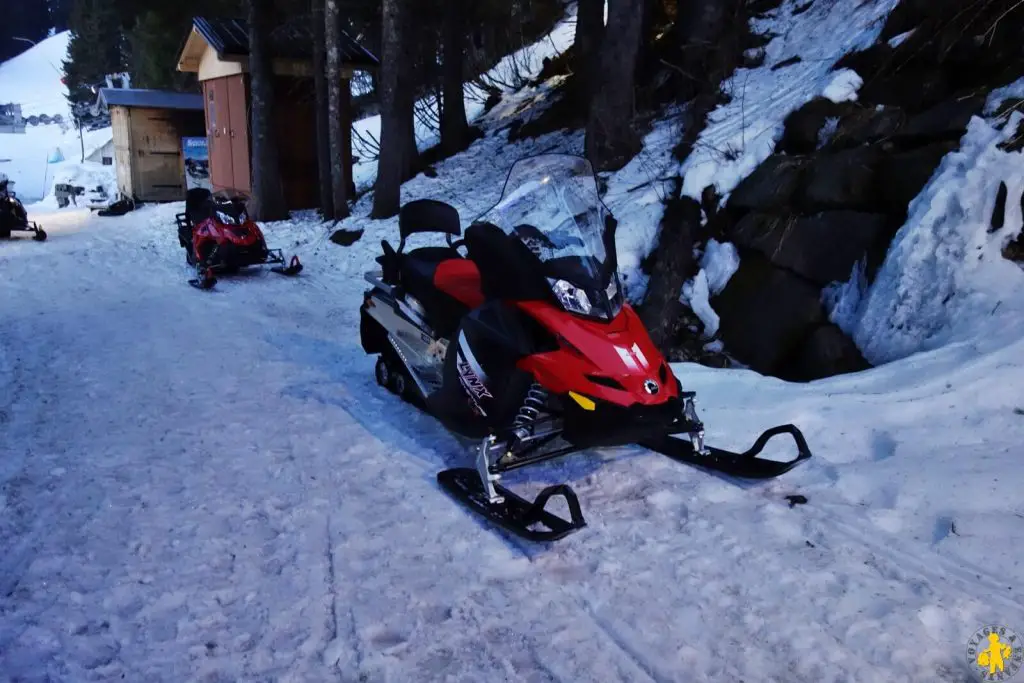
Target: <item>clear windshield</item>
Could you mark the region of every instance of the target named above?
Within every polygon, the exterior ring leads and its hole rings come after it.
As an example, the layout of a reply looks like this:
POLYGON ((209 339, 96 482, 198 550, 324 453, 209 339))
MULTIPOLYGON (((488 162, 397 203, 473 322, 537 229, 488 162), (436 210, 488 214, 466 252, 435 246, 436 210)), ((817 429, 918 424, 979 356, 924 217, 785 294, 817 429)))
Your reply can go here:
POLYGON ((620 306, 619 290, 610 231, 611 216, 600 198, 592 166, 585 158, 561 154, 546 154, 518 160, 511 168, 500 201, 476 220, 495 225, 507 234, 517 238, 539 259, 552 285, 564 289, 568 284, 587 293, 589 302, 602 317, 615 316, 620 306))

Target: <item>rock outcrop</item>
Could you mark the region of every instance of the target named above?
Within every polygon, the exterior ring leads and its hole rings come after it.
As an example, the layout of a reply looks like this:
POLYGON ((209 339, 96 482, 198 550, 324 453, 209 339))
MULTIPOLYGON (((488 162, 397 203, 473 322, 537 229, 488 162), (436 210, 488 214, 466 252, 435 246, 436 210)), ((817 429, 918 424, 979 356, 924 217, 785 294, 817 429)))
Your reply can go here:
MULTIPOLYGON (((921 192, 945 155, 957 148, 971 118, 982 114, 989 92, 1024 76, 1024 8, 1013 0, 981 0, 968 7, 956 0, 903 0, 891 14, 878 42, 866 50, 845 56, 834 69, 854 69, 864 81, 856 101, 837 103, 818 97, 790 115, 774 153, 737 187, 715 221, 717 230, 739 247, 741 266, 723 292, 711 302, 721 318, 721 337, 731 355, 759 372, 799 382, 866 368, 867 364, 851 340, 827 319, 820 294, 829 283, 848 280, 857 262, 864 261, 870 279, 882 261, 893 237, 906 220, 908 205, 921 192)), ((1021 258, 1023 238, 1006 247, 1007 258, 1021 258)))

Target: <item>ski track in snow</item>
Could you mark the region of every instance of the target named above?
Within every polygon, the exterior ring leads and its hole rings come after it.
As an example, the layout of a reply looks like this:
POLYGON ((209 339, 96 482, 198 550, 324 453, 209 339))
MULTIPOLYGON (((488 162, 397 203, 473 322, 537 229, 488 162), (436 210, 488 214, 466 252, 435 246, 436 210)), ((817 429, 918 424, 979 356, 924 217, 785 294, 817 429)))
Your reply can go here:
MULTIPOLYGON (((506 537, 455 505, 433 482, 437 469, 467 462, 467 451, 433 421, 376 387, 356 334, 363 273, 394 221, 362 221, 368 233, 348 250, 328 243, 326 228, 299 220, 266 228, 270 242, 302 257, 307 269, 295 280, 264 273, 221 280, 211 293, 189 289, 169 204, 110 219, 71 209, 38 217, 52 234, 46 244, 16 239, 0 252, 6 295, 0 326, 3 427, 0 625, 0 671, 14 680, 297 681, 513 680, 518 681, 962 681, 966 675, 961 652, 969 635, 984 623, 1024 624, 1014 547, 1022 538, 1012 524, 996 528, 1014 542, 984 535, 984 527, 1014 504, 1015 476, 976 504, 984 472, 1004 472, 1013 461, 999 447, 1020 437, 1022 418, 1011 413, 1002 428, 963 453, 990 451, 991 462, 960 468, 933 444, 968 431, 953 423, 916 449, 905 438, 928 428, 950 380, 974 399, 1004 358, 931 357, 812 385, 789 385, 748 373, 678 365, 677 372, 697 391, 712 442, 739 449, 770 424, 792 421, 804 428, 817 458, 777 482, 744 488, 637 449, 609 449, 510 474, 508 484, 531 495, 553 481, 570 481, 581 498, 589 528, 549 548, 506 537), (997 556, 958 536, 932 538, 938 519, 947 513, 1002 548, 997 556), (782 497, 799 491, 810 503, 790 509, 782 497), (965 490, 943 488, 940 478, 958 478, 965 490), (936 472, 917 473, 929 461, 936 472)), ((978 400, 964 415, 985 428, 1003 406, 978 400)), ((439 169, 456 173, 473 155, 439 169)))

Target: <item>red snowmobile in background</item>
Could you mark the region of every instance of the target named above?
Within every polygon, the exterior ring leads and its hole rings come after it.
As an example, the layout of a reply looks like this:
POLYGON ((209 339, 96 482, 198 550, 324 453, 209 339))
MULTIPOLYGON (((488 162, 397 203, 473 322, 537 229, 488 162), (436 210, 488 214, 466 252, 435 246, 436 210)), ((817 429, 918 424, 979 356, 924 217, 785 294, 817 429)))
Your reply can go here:
POLYGON ((6 239, 10 237, 12 232, 33 232, 32 240, 43 241, 47 238, 46 232, 36 223, 28 220, 25 208, 13 190, 13 183, 4 173, 0 173, 0 238, 6 239))
POLYGON ((200 289, 209 289, 215 285, 217 273, 233 273, 242 268, 257 265, 281 264, 270 268, 274 272, 288 276, 295 276, 304 268, 295 255, 286 267, 281 249, 268 249, 263 233, 254 221, 249 218, 242 199, 214 197, 210 190, 195 188, 187 192, 185 212, 175 216, 180 244, 185 250, 187 263, 196 268, 196 278, 189 280, 189 284, 200 289))
POLYGON ((366 274, 372 288, 365 292, 361 313, 361 342, 365 352, 377 355, 376 382, 425 409, 455 434, 478 441, 475 467, 441 470, 437 482, 455 499, 499 526, 531 540, 556 540, 586 525, 576 495, 567 484, 547 487, 531 503, 498 483, 502 473, 589 448, 637 444, 684 463, 742 478, 763 479, 779 476, 812 456, 802 434, 794 425, 781 425, 765 431, 746 453, 735 453, 704 445, 704 428, 695 411, 695 392, 685 391, 621 292, 615 250, 616 221, 600 200, 592 167, 585 158, 554 154, 523 158, 510 169, 500 201, 466 229, 464 240, 455 208, 432 199, 406 203, 399 215, 400 242, 397 251, 383 240, 382 272, 366 274), (789 433, 796 442, 798 456, 786 463, 757 457, 771 437, 789 433), (407 236, 431 232, 446 234, 447 246, 423 247, 404 252, 407 236), (565 497, 571 517, 567 520, 544 508, 554 495, 565 497))

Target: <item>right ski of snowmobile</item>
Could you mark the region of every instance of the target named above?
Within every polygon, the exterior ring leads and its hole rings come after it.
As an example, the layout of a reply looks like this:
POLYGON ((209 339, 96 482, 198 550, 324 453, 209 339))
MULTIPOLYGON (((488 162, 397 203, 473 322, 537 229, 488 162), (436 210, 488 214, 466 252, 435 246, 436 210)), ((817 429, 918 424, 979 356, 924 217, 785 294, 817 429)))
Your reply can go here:
POLYGON ((406 204, 399 213, 399 249, 382 240, 381 271, 366 274, 372 287, 365 292, 360 328, 362 349, 377 357, 376 382, 427 411, 452 432, 477 441, 475 466, 439 471, 437 481, 451 496, 488 520, 522 537, 542 541, 559 539, 586 525, 576 493, 566 484, 549 487, 529 502, 499 483, 504 472, 590 448, 637 444, 684 463, 740 477, 759 479, 778 477, 812 456, 800 429, 788 424, 766 430, 747 453, 735 453, 704 445, 704 428, 695 411, 695 392, 685 391, 621 292, 615 251, 615 219, 600 200, 592 167, 583 157, 547 154, 521 159, 511 167, 499 201, 462 232, 458 211, 443 202, 423 199, 406 204), (789 433, 797 445, 797 456, 786 463, 757 457, 769 438, 789 433), (417 233, 444 234, 446 245, 405 250, 407 239, 417 233), (552 497, 564 497, 571 514, 565 520, 545 507, 552 497))
POLYGON ((218 273, 230 273, 246 267, 258 265, 272 265, 273 272, 287 276, 297 275, 304 268, 295 255, 285 267, 285 259, 280 249, 269 249, 263 234, 258 225, 248 216, 242 199, 214 197, 206 188, 195 188, 187 191, 185 212, 175 216, 180 246, 185 250, 186 262, 196 270, 196 277, 189 280, 189 284, 200 289, 209 289, 215 285, 218 273))

